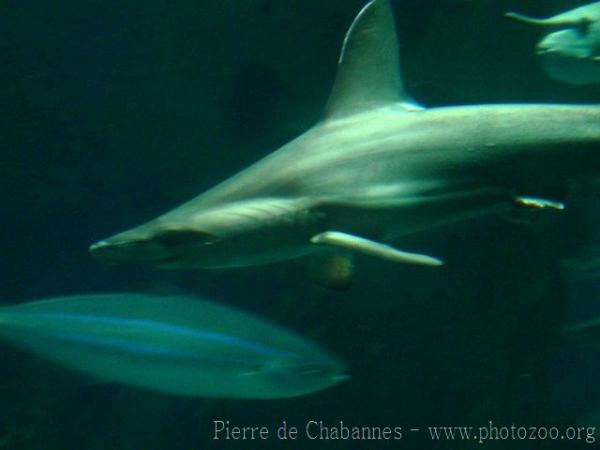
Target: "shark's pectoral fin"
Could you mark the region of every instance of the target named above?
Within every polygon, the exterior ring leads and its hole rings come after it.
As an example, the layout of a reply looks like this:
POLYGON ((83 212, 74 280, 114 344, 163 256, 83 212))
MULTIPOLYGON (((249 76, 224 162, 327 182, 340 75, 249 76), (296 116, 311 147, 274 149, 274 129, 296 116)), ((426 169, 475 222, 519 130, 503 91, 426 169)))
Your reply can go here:
POLYGON ((443 265, 443 261, 434 257, 421 254, 405 252, 388 245, 342 232, 332 231, 328 231, 316 235, 311 238, 311 243, 338 247, 344 249, 377 257, 399 263, 432 266, 438 266, 443 265))
POLYGON ((389 0, 372 0, 363 9, 356 18, 347 33, 338 63, 338 72, 325 112, 324 120, 335 119, 386 105, 399 104, 398 111, 415 112, 423 109, 407 94, 401 78, 398 45, 395 22, 389 0))

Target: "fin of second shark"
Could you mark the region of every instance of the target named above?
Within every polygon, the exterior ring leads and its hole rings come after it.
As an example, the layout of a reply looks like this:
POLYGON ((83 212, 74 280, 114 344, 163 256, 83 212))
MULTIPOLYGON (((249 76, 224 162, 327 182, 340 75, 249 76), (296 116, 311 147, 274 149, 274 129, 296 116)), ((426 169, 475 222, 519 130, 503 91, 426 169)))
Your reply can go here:
POLYGON ((396 27, 391 6, 388 0, 372 0, 363 8, 354 21, 346 35, 338 64, 338 72, 325 112, 325 119, 334 119, 390 104, 399 104, 408 112, 423 110, 406 92, 401 77, 396 27))
POLYGON ((589 24, 590 19, 583 14, 582 8, 576 8, 576 9, 548 18, 536 18, 513 12, 506 12, 504 16, 525 23, 533 25, 549 27, 562 27, 579 26, 584 27, 589 24))
POLYGON ((369 255, 399 263, 418 265, 435 266, 439 266, 443 265, 443 261, 434 257, 421 254, 405 252, 388 245, 342 232, 334 231, 327 231, 313 236, 310 241, 314 244, 328 245, 369 255))

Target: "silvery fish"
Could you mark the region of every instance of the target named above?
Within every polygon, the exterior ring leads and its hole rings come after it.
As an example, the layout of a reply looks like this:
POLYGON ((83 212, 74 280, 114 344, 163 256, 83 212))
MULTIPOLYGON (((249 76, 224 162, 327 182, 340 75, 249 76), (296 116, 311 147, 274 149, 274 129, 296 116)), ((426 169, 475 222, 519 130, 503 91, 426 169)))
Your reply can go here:
POLYGON ((68 367, 108 381, 119 382, 159 392, 189 396, 268 399, 299 396, 329 387, 347 378, 344 364, 309 341, 280 327, 235 309, 196 299, 178 296, 163 297, 131 293, 61 297, 8 306, 0 308, 0 335, 16 344, 68 367))
POLYGON ((511 12, 506 14, 507 16, 526 23, 546 28, 550 30, 537 44, 536 52, 543 69, 548 76, 556 80, 571 84, 585 84, 600 83, 600 2, 595 2, 562 13, 546 19, 538 19, 511 12))

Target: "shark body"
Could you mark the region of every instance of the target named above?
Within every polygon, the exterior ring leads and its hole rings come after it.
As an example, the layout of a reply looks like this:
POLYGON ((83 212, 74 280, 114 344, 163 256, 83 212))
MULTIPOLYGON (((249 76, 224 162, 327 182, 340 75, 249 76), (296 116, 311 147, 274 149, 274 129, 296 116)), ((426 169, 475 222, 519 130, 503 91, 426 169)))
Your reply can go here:
POLYGON ((567 188, 571 182, 595 176, 600 172, 600 106, 589 105, 518 104, 462 106, 425 109, 409 97, 401 79, 396 30, 389 0, 373 0, 363 8, 347 33, 339 63, 338 74, 322 121, 294 140, 238 174, 188 202, 147 223, 91 245, 92 255, 108 263, 145 263, 166 268, 208 268, 256 265, 295 258, 325 247, 363 253, 399 262, 436 266, 443 263, 440 259, 399 249, 390 245, 404 235, 483 215, 506 212, 516 208, 553 208, 560 204, 543 199, 567 188))

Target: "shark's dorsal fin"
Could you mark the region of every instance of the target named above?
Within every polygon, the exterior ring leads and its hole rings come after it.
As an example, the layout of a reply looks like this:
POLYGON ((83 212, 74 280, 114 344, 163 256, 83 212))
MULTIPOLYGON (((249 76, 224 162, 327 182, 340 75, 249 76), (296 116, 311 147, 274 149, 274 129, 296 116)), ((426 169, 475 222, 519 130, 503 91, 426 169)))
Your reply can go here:
POLYGON ((401 77, 395 21, 389 0, 372 0, 362 10, 355 19, 347 33, 338 63, 338 73, 325 112, 325 119, 337 118, 393 103, 400 103, 409 111, 423 109, 406 94, 401 77))

